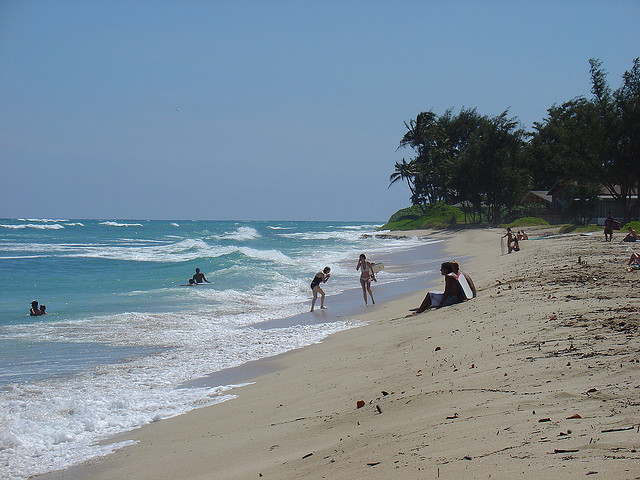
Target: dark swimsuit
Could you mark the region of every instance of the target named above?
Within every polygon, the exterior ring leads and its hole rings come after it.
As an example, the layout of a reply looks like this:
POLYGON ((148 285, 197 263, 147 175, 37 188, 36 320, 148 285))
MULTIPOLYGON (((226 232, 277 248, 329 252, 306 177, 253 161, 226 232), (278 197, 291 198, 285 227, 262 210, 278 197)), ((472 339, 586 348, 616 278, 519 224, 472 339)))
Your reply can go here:
POLYGON ((315 276, 313 280, 310 285, 310 286, 312 290, 317 286, 319 286, 323 279, 322 277, 315 276))

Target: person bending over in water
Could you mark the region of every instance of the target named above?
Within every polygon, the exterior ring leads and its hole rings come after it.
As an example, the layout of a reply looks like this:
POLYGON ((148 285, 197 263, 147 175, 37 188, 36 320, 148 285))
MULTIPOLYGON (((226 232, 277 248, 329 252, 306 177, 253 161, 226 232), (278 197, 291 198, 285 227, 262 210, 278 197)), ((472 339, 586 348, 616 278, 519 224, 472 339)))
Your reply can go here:
POLYGON ((202 273, 200 273, 200 269, 198 268, 197 267, 195 273, 192 279, 197 283, 204 283, 202 282, 210 283, 202 273))
POLYGON ((325 293, 320 286, 321 283, 326 283, 330 276, 330 269, 327 265, 322 271, 317 272, 310 285, 313 293, 313 297, 311 307, 311 312, 313 312, 317 297, 319 293, 321 296, 321 309, 327 309, 324 305, 325 293))
POLYGON ((40 311, 38 301, 32 301, 31 306, 30 312, 30 316, 38 316, 42 315, 41 310, 40 311))
POLYGON ((360 281, 362 288, 365 305, 367 305, 367 290, 368 292, 373 304, 376 304, 371 290, 371 280, 376 281, 375 275, 372 269, 372 264, 366 260, 365 254, 361 254, 357 265, 356 270, 361 270, 360 281))
POLYGON ((411 310, 416 314, 421 313, 427 309, 433 307, 439 308, 461 302, 465 298, 460 286, 453 271, 453 265, 449 262, 445 262, 441 264, 441 273, 444 277, 445 281, 445 288, 444 292, 428 292, 419 308, 411 310))

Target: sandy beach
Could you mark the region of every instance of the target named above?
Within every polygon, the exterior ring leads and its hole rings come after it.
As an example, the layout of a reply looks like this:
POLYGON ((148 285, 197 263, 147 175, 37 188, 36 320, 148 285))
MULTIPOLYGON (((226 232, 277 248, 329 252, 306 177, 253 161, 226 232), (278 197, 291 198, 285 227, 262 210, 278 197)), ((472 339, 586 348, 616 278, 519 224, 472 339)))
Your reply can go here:
POLYGON ((323 342, 260 363, 265 370, 250 385, 235 389, 236 399, 148 425, 119 439, 138 442, 109 456, 78 467, 45 476, 49 479, 297 479, 431 478, 454 479, 572 478, 640 479, 640 271, 627 272, 628 247, 620 238, 605 244, 602 234, 541 237, 555 230, 532 231, 519 252, 502 256, 500 252, 501 229, 484 229, 442 234, 452 259, 471 257, 460 265, 472 277, 478 289, 477 299, 408 317, 409 309, 419 305, 426 291, 408 293, 407 297, 363 310, 365 326, 334 334, 323 342))

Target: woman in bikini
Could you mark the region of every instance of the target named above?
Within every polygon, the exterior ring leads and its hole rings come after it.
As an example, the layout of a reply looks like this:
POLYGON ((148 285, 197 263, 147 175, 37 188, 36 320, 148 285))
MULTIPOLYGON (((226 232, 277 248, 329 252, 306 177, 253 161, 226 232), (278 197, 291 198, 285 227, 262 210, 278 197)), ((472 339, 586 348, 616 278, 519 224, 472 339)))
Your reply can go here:
POLYGON ((327 265, 322 271, 317 272, 315 276, 310 285, 313 293, 313 297, 311 307, 311 312, 313 312, 317 297, 319 293, 321 296, 321 309, 327 309, 324 305, 325 293, 320 286, 321 283, 326 283, 330 276, 330 269, 327 265))
POLYGON ((356 269, 361 271, 360 277, 360 281, 362 288, 365 305, 368 305, 367 300, 367 290, 368 292, 373 304, 376 304, 371 290, 371 280, 376 281, 375 275, 372 269, 372 264, 366 260, 365 254, 361 254, 357 265, 356 269))

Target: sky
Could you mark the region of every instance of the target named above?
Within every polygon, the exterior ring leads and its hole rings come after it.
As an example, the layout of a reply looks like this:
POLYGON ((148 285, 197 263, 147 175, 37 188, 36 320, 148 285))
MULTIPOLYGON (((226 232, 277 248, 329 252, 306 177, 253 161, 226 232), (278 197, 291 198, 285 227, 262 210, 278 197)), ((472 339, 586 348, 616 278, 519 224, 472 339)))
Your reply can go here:
POLYGON ((442 114, 448 109, 476 108, 481 115, 497 115, 508 109, 528 130, 553 105, 590 92, 589 58, 600 58, 612 89, 621 85, 621 76, 640 53, 640 0, 471 1, 237 0, 0 0, 0 218, 278 220, 312 220, 384 222, 397 210, 411 205, 407 184, 388 185, 396 161, 413 157, 412 149, 397 149, 408 122, 424 110, 442 114))

